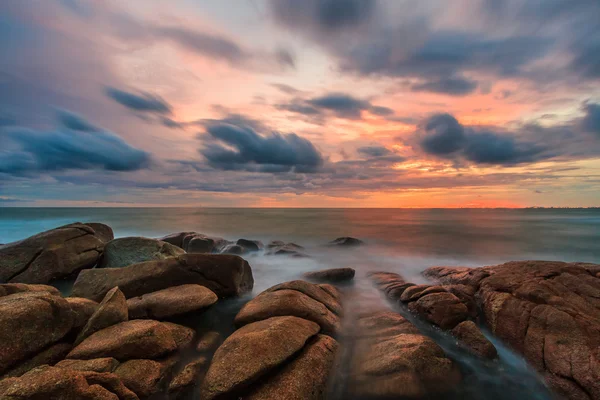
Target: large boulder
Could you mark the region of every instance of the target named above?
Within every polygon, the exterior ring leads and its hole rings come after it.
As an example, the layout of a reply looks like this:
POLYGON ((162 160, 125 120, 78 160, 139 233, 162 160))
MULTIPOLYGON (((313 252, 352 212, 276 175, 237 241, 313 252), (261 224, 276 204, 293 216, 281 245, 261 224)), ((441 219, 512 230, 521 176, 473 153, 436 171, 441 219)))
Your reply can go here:
POLYGON ((217 295, 209 289, 203 286, 194 284, 176 286, 154 292, 137 297, 131 298, 127 300, 127 306, 129 310, 129 318, 134 319, 146 318, 155 319, 163 319, 192 312, 200 311, 216 303, 218 299, 217 295))
POLYGON ((333 286, 324 284, 318 285, 300 280, 295 280, 293 281, 285 282, 274 286, 266 290, 266 292, 273 292, 281 290, 295 290, 321 303, 336 315, 342 316, 341 296, 340 292, 333 286))
POLYGON ((337 283, 342 282, 349 281, 353 279, 355 275, 355 270, 351 268, 345 267, 347 268, 338 268, 315 271, 305 273, 304 277, 312 281, 319 282, 324 282, 337 283))
POLYGON ((160 322, 151 320, 132 320, 108 327, 93 334, 87 338, 70 352, 67 357, 73 359, 88 359, 112 357, 120 361, 125 361, 130 359, 157 358, 175 351, 178 347, 171 329, 166 325, 160 322))
POLYGON ((219 237, 213 237, 198 233, 199 232, 181 232, 168 235, 159 239, 160 240, 174 245, 183 249, 188 253, 220 253, 228 245, 233 243, 219 237))
POLYGON ((84 270, 79 275, 73 287, 72 295, 100 301, 111 288, 118 286, 127 298, 139 296, 174 286, 186 284, 197 284, 207 287, 221 297, 236 296, 251 291, 254 283, 251 268, 245 260, 237 256, 230 255, 184 254, 179 256, 136 264, 121 268, 97 269, 84 270))
POLYGON ((416 301, 409 303, 408 307, 410 311, 445 330, 453 328, 461 322, 467 320, 469 316, 468 308, 462 303, 458 297, 448 292, 443 292, 439 293, 431 293, 419 298, 416 301))
POLYGON ((391 311, 375 311, 359 317, 355 335, 356 339, 353 350, 354 357, 351 363, 348 377, 347 398, 385 399, 400 398, 438 398, 451 393, 462 383, 462 377, 458 367, 433 340, 421 334, 415 326, 403 317, 391 311))
POLYGON ((592 264, 539 261, 518 261, 482 268, 462 268, 438 267, 427 270, 425 276, 447 284, 463 284, 471 287, 477 292, 475 296, 479 307, 483 310, 480 316, 493 334, 525 357, 530 364, 544 377, 549 385, 559 395, 569 399, 600 399, 600 300, 600 280, 597 275, 600 266, 592 264))
POLYGON ((338 316, 332 312, 322 303, 317 301, 301 292, 296 290, 282 289, 283 290, 270 291, 268 290, 260 294, 245 305, 240 311, 235 319, 236 326, 241 326, 275 316, 294 316, 306 319, 315 322, 319 324, 324 333, 333 334, 337 333, 340 329, 340 320, 338 316))
POLYGON ((276 399, 297 400, 320 400, 325 398, 338 347, 337 340, 325 335, 318 335, 310 340, 298 356, 273 376, 261 384, 244 398, 250 400, 272 400, 276 399))
POLYGON ((18 377, 32 369, 44 365, 52 365, 63 359, 73 347, 70 343, 64 342, 59 342, 48 347, 32 357, 25 360, 1 376, 0 379, 10 377, 18 377))
POLYGON ((72 329, 74 316, 68 302, 61 297, 53 295, 48 292, 22 292, 0 297, 0 374, 16 363, 41 351, 49 345, 58 342, 72 329))
POLYGON ((13 378, 3 381, 0 387, 0 398, 5 399, 34 400, 51 399, 60 400, 138 400, 137 396, 125 387, 114 374, 101 374, 89 372, 76 371, 62 368, 43 366, 32 370, 19 378, 13 378))
POLYGON ((90 268, 94 266, 102 253, 107 239, 112 237, 112 232, 109 227, 101 224, 89 224, 75 223, 44 232, 20 241, 7 244, 0 247, 0 282, 29 283, 47 283, 55 279, 69 276, 84 268, 90 268))
POLYGON ((242 391, 246 391, 249 386, 279 367, 304 347, 307 341, 319 332, 319 327, 316 323, 296 317, 288 316, 284 317, 274 317, 247 325, 239 329, 226 339, 216 352, 205 378, 202 388, 201 398, 207 400, 224 397, 235 398, 242 391))
POLYGON ((112 240, 105 245, 104 252, 99 266, 103 268, 118 268, 142 262, 154 260, 159 260, 180 255, 186 252, 182 249, 169 243, 154 239, 142 237, 126 237, 112 240))
POLYGON ((128 320, 128 310, 125 297, 118 287, 115 287, 108 292, 94 313, 89 319, 75 340, 75 346, 94 333, 108 327, 128 320))

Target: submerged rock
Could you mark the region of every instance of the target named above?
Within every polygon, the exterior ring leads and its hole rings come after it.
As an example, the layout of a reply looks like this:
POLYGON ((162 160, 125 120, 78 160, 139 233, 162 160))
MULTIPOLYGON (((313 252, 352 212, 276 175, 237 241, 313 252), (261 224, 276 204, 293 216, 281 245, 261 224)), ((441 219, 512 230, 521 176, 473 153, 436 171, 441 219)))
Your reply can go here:
POLYGON ((74 317, 69 304, 65 299, 47 292, 22 292, 0 297, 0 373, 21 361, 38 353, 49 345, 58 342, 72 329, 74 317))
POLYGON ((184 395, 196 386, 200 386, 210 363, 206 357, 200 357, 186 364, 172 379, 168 387, 168 393, 170 397, 177 399, 184 395))
POLYGON ((69 276, 84 268, 90 268, 95 266, 103 250, 107 238, 112 238, 112 232, 109 227, 101 224, 87 224, 75 223, 44 232, 20 241, 7 244, 0 247, 0 282, 23 283, 47 283, 54 279, 69 276), (96 227, 97 231, 92 226, 96 227))
POLYGON ((422 318, 436 325, 445 330, 454 328, 458 324, 468 318, 468 309, 456 296, 448 292, 431 293, 419 298, 416 301, 409 303, 408 307, 410 311, 418 315, 422 318))
POLYGON ((130 319, 137 319, 146 318, 155 319, 163 319, 192 312, 200 311, 216 303, 218 299, 217 295, 209 289, 201 285, 190 284, 186 285, 176 286, 128 299, 127 303, 130 319))
POLYGON ((283 255, 300 258, 309 256, 304 252, 305 248, 301 246, 294 243, 285 243, 281 241, 273 241, 269 243, 268 248, 266 255, 283 255))
POLYGON ((355 270, 351 268, 345 267, 347 268, 339 268, 329 269, 318 271, 308 272, 304 274, 304 277, 312 281, 319 282, 325 282, 336 283, 349 281, 353 279, 355 275, 355 270))
POLYGON ((186 284, 198 284, 208 288, 221 297, 237 296, 252 290, 254 282, 251 269, 247 261, 237 256, 231 255, 186 254, 162 260, 150 261, 116 269, 92 269, 81 271, 73 287, 73 296, 89 298, 97 301, 103 297, 107 291, 117 285, 127 298, 135 297, 171 287, 186 284))
POLYGON ((350 237, 339 237, 328 243, 329 246, 350 247, 355 247, 360 246, 365 244, 366 243, 361 240, 356 238, 350 237))
POLYGON ((159 260, 180 255, 186 253, 182 249, 169 243, 154 239, 139 237, 126 237, 112 240, 106 244, 102 258, 99 267, 106 268, 119 268, 142 262, 154 260, 159 260))
POLYGON ((75 346, 94 333, 108 327, 128 320, 128 310, 125 297, 118 287, 115 287, 108 292, 94 313, 89 319, 75 340, 75 346))
POLYGON ((258 240, 254 240, 244 239, 243 238, 237 240, 236 244, 243 247, 246 251, 251 252, 263 250, 264 246, 262 242, 258 240))
POLYGON ((201 353, 210 353, 218 348, 221 343, 222 343, 223 339, 220 333, 216 331, 210 331, 203 334, 198 341, 196 346, 196 350, 201 353))
POLYGON ((481 331, 473 321, 463 321, 452 330, 452 335, 456 337, 461 345, 474 354, 482 358, 493 359, 497 357, 497 351, 494 345, 485 337, 481 331))
POLYGON ((253 323, 240 328, 227 338, 214 355, 212 362, 204 380, 201 398, 208 400, 218 398, 226 395, 234 399, 240 391, 246 389, 261 378, 283 363, 304 347, 307 340, 319 332, 319 326, 315 323, 304 319, 291 316, 275 317, 253 323))

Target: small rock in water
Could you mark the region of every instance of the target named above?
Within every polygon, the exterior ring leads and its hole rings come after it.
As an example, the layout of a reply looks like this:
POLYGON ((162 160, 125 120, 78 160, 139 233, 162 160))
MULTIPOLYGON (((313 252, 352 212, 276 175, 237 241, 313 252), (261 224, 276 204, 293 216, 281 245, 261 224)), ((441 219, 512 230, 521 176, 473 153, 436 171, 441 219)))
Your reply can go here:
POLYGON ((361 240, 356 238, 350 237, 340 237, 328 243, 329 246, 352 247, 359 246, 364 244, 366 243, 361 240))
POLYGON ((211 331, 202 335, 197 343, 196 350, 201 353, 208 353, 214 351, 221 344, 223 340, 221 334, 216 331, 211 331))
POLYGON ((495 347, 483 334, 473 321, 463 321, 452 330, 452 335, 456 337, 461 345, 474 354, 484 358, 493 359, 497 357, 497 351, 495 347))
POLYGON ((316 282, 327 283, 332 283, 343 282, 348 281, 353 279, 355 275, 355 270, 351 268, 345 267, 347 268, 339 268, 329 269, 318 271, 308 272, 304 274, 304 277, 308 279, 316 282))
POLYGON ((261 250, 265 247, 264 246, 262 242, 258 240, 253 240, 243 239, 244 238, 237 240, 236 244, 243 247, 244 248, 248 251, 257 251, 261 250))

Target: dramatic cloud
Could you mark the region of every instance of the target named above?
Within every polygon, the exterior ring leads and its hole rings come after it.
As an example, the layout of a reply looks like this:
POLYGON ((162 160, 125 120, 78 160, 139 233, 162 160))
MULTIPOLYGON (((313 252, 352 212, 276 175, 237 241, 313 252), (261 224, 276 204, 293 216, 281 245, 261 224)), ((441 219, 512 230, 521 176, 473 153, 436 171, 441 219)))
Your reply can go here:
POLYGON ((137 170, 146 166, 149 160, 149 154, 131 146, 118 136, 109 132, 91 130, 92 125, 80 117, 63 111, 59 115, 60 123, 66 126, 53 131, 39 131, 21 127, 11 127, 0 130, 0 142, 4 150, 0 152, 0 173, 12 174, 17 175, 27 173, 41 173, 74 169, 101 169, 111 171, 128 171, 137 170))
POLYGON ((224 122, 209 123, 205 130, 209 137, 204 136, 200 137, 204 142, 204 148, 200 151, 212 167, 225 170, 241 170, 259 172, 283 172, 287 171, 304 172, 315 172, 324 162, 322 155, 310 141, 293 133, 285 134, 274 132, 264 135, 258 134, 251 126, 243 124, 236 125, 224 122))
POLYGON ((519 142, 512 136, 495 132, 464 127, 451 114, 437 114, 428 118, 423 124, 419 144, 423 151, 431 155, 451 159, 463 159, 476 164, 485 164, 508 165, 537 161, 546 158, 550 158, 553 154, 546 153, 545 147, 529 142, 519 142))
POLYGON ((106 94, 111 98, 120 104, 132 110, 142 112, 148 112, 164 114, 170 114, 172 110, 171 106, 159 97, 146 93, 142 93, 136 94, 110 87, 106 89, 106 94))
POLYGON ((412 85, 411 88, 414 91, 418 91, 440 93, 459 96, 470 94, 476 90, 478 86, 477 82, 468 79, 462 78, 451 77, 421 83, 412 85))
POLYGON ((279 105, 278 108, 292 112, 302 114, 311 117, 317 117, 321 119, 329 114, 333 115, 339 118, 354 119, 362 119, 364 111, 380 116, 390 116, 395 113, 392 109, 385 107, 373 105, 370 101, 359 99, 347 94, 341 93, 330 93, 322 96, 308 99, 297 98, 286 104, 279 105))
POLYGON ((390 150, 383 146, 365 146, 357 148, 359 149, 356 150, 361 154, 365 155, 369 157, 380 157, 389 155, 392 153, 390 150))

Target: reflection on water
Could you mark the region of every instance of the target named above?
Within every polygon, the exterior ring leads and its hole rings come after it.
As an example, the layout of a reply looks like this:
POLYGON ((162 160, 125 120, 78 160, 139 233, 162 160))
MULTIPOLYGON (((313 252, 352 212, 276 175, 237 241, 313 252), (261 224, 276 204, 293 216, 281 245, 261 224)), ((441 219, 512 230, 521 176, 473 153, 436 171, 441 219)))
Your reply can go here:
MULTIPOLYGON (((537 259, 571 261, 600 262, 600 210, 470 210, 342 209, 235 209, 153 208, 119 209, 94 208, 34 209, 0 208, 0 243, 18 240, 41 231, 77 221, 104 222, 113 228, 117 237, 133 235, 155 237, 178 231, 196 231, 229 239, 246 238, 267 242, 275 239, 294 242, 305 246, 311 258, 274 257, 258 254, 246 256, 253 269, 255 284, 253 295, 278 283, 300 278, 304 272, 327 268, 350 266, 357 270, 354 284, 346 289, 345 311, 350 322, 354 313, 391 306, 380 295, 366 276, 368 272, 377 270, 401 273, 407 281, 418 283, 425 282, 420 272, 433 265, 460 265, 473 266, 490 265, 512 260, 537 259), (356 249, 333 249, 322 245, 339 236, 354 236, 366 241, 369 245, 356 249)), ((448 336, 417 321, 423 332, 432 337, 458 362, 469 379, 456 398, 501 400, 548 399, 549 395, 545 387, 523 360, 496 342, 501 358, 499 363, 485 363, 466 354, 448 336)), ((217 329, 226 334, 233 332, 232 319, 248 297, 221 303, 197 320, 187 322, 201 329, 217 329)))

